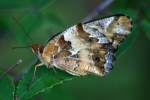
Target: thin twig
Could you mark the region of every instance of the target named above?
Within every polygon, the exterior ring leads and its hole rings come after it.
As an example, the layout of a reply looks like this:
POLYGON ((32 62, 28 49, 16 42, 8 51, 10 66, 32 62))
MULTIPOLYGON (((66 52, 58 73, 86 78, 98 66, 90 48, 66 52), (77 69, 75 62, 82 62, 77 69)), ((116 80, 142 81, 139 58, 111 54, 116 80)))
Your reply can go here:
POLYGON ((97 16, 101 13, 103 12, 101 11, 103 11, 107 8, 109 7, 107 6, 110 6, 114 0, 101 0, 101 1, 95 9, 86 17, 82 20, 82 22, 86 22, 92 19, 97 16))
POLYGON ((3 77, 3 76, 9 72, 15 67, 21 63, 22 63, 22 59, 19 59, 15 64, 10 67, 0 76, 0 81, 3 77))

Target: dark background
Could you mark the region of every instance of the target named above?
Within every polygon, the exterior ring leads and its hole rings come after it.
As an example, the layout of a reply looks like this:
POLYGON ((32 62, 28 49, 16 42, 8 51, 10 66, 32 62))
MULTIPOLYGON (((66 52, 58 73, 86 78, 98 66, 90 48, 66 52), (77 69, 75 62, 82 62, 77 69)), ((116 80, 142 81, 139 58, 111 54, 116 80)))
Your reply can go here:
MULTIPOLYGON (((114 64, 114 68, 110 74, 103 78, 100 78, 96 76, 87 76, 68 81, 62 84, 35 96, 30 100, 40 100, 44 99, 49 100, 139 100, 150 99, 149 94, 150 96, 150 78, 150 32, 150 0, 115 0, 102 11, 95 17, 101 17, 119 13, 128 14, 133 20, 133 28, 132 37, 131 37, 127 48, 123 48, 122 53, 118 56, 116 61, 114 64)), ((78 23, 91 13, 99 4, 104 2, 105 0, 10 0, 0 0, 0 71, 5 71, 9 67, 14 64, 15 64, 18 59, 22 59, 23 63, 18 66, 8 73, 10 77, 16 79, 26 72, 30 68, 29 64, 30 65, 35 58, 35 55, 33 55, 30 48, 22 49, 18 49, 12 50, 11 48, 14 46, 24 46, 35 43, 43 44, 50 37, 54 34, 58 32, 62 31, 66 28, 74 24, 78 23)), ((107 1, 111 0, 106 0, 107 1)))

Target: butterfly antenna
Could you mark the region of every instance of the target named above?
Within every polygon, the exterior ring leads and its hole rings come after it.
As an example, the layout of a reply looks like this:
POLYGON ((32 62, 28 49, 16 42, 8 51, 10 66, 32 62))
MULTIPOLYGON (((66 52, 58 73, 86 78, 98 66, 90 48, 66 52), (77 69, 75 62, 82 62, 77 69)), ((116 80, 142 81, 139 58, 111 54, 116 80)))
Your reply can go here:
POLYGON ((4 75, 8 73, 9 72, 18 65, 22 63, 22 59, 19 59, 15 64, 10 67, 0 76, 0 81, 4 76, 4 75))
POLYGON ((32 46, 14 46, 10 48, 14 49, 12 50, 17 49, 26 48, 30 48, 32 46))

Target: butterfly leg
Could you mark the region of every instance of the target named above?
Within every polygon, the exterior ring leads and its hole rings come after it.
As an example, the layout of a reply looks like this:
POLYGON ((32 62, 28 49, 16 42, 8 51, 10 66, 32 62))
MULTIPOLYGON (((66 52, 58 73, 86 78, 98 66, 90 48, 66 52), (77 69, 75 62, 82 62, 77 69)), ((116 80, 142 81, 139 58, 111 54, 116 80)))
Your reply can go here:
POLYGON ((45 64, 41 63, 38 63, 40 64, 36 64, 34 67, 34 72, 32 78, 32 79, 29 83, 28 89, 32 88, 31 87, 32 82, 34 81, 37 68, 45 64))
POLYGON ((45 64, 41 63, 38 63, 40 64, 36 64, 35 67, 32 79, 32 82, 34 80, 37 68, 38 68, 43 65, 45 64))
POLYGON ((45 64, 42 63, 38 63, 40 64, 36 64, 35 67, 36 68, 40 67, 41 66, 45 64))

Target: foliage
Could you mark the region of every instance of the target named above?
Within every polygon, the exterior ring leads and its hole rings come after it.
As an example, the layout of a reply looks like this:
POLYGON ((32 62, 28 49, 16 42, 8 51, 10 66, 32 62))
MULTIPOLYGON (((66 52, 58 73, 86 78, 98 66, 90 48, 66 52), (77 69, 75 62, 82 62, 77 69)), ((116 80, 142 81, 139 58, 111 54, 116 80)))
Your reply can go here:
MULTIPOLYGON (((0 37, 5 37, 5 34, 11 33, 11 36, 8 38, 10 43, 16 41, 16 44, 21 45, 27 45, 34 42, 43 43, 47 40, 49 36, 52 37, 56 33, 62 30, 72 24, 84 18, 89 12, 85 5, 86 1, 82 1, 78 0, 71 3, 80 3, 77 9, 75 5, 68 10, 68 9, 70 5, 68 0, 64 0, 64 2, 56 0, 22 0, 24 1, 16 0, 11 1, 7 0, 0 0, 0 12, 4 12, 0 16, 0 26, 2 26, 1 30, 3 34, 0 34, 0 37), (62 15, 63 10, 62 8, 68 6, 68 8, 64 8, 67 11, 62 15), (84 6, 86 7, 81 12, 81 8, 84 6), (15 39, 13 40, 9 40, 11 37, 15 39), (77 13, 68 13, 73 11, 77 13), (30 39, 34 36, 34 40, 30 39), (60 7, 58 11, 57 7, 60 7), (70 16, 70 20, 68 17, 66 16, 70 16)), ((35 79, 32 81, 33 72, 35 64, 29 66, 30 68, 21 78, 17 83, 13 83, 11 79, 7 75, 1 79, 0 84, 0 99, 5 100, 10 100, 15 97, 21 100, 31 99, 36 95, 50 90, 54 87, 64 83, 64 82, 72 80, 76 78, 77 80, 77 77, 68 74, 62 71, 56 69, 56 73, 53 69, 50 70, 43 66, 37 70, 35 79)), ((133 29, 132 33, 121 46, 116 54, 117 58, 122 54, 124 54, 128 47, 131 47, 137 39, 141 32, 146 35, 146 37, 150 39, 150 31, 148 30, 150 27, 150 20, 149 9, 143 9, 145 5, 147 8, 148 6, 147 4, 148 0, 138 1, 136 6, 134 3, 137 2, 136 0, 116 0, 107 11, 109 14, 113 14, 122 13, 130 16, 133 20, 133 29)), ((28 55, 24 55, 24 59, 25 57, 28 55)), ((27 65, 24 66, 27 67, 27 65)))
MULTIPOLYGON (((10 78, 10 76, 9 78, 6 74, 5 77, 1 78, 0 85, 0 100, 12 100, 15 86, 14 86, 13 82, 10 78), (3 88, 4 87, 6 88, 3 88)), ((2 74, 2 73, 1 72, 1 74, 2 74)))

